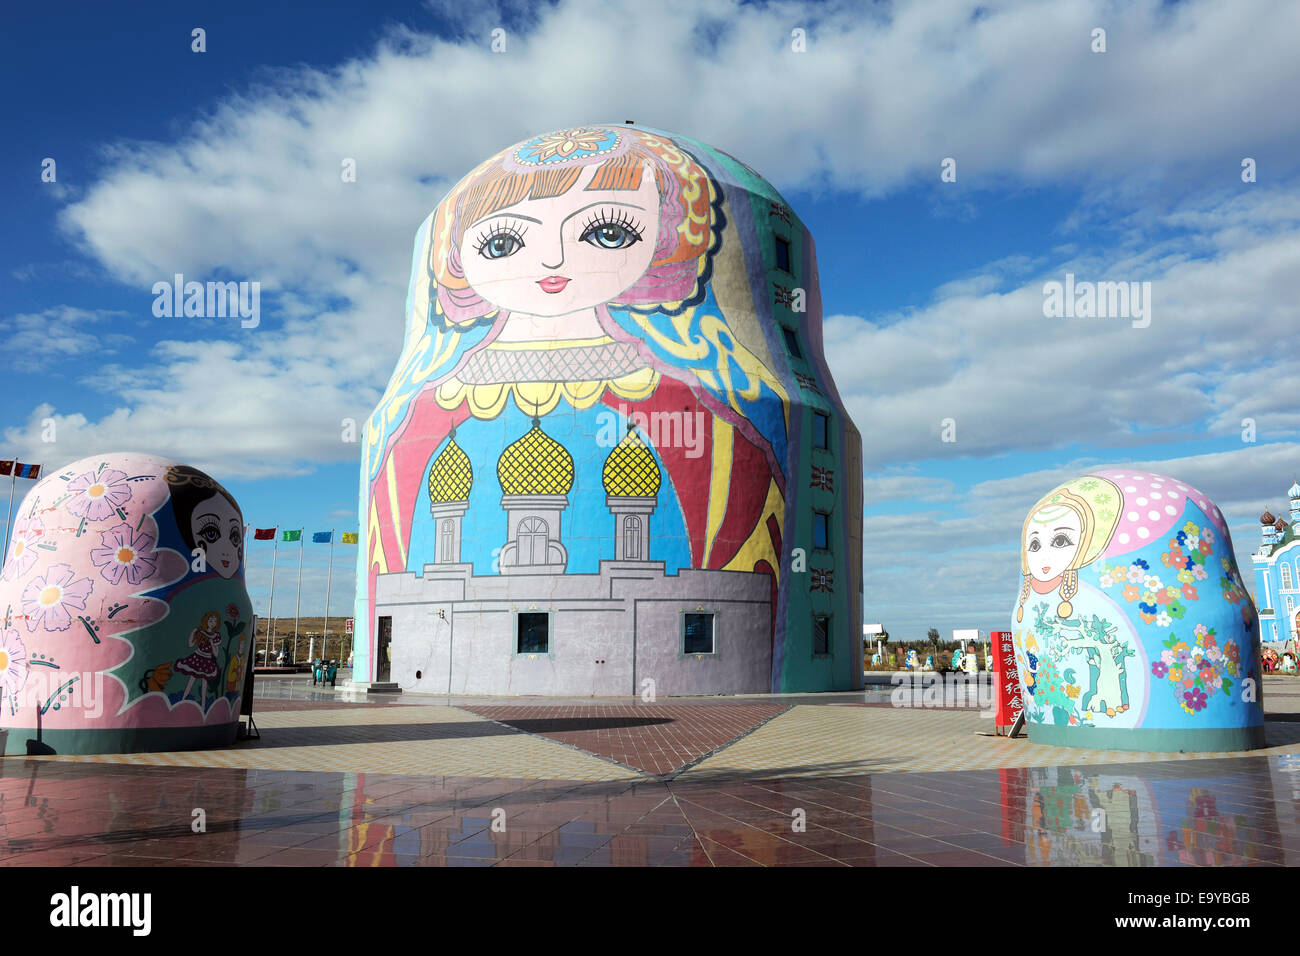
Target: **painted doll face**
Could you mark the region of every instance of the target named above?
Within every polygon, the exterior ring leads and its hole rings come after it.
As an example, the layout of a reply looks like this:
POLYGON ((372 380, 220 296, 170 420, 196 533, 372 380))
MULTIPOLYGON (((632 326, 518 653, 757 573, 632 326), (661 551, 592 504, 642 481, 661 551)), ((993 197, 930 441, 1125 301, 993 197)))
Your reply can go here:
POLYGON ((1033 578, 1042 582, 1049 582, 1063 574, 1077 555, 1080 546, 1082 527, 1080 517, 1074 510, 1054 507, 1035 512, 1028 525, 1023 544, 1027 565, 1033 578))
POLYGON ((197 547, 204 549, 208 567, 215 570, 223 578, 231 578, 238 572, 242 561, 243 536, 240 516, 222 494, 215 495, 199 503, 191 517, 191 530, 197 547))
POLYGON ((585 190, 599 168, 596 164, 586 168, 574 186, 565 195, 544 199, 528 199, 502 209, 466 227, 460 247, 460 257, 466 280, 478 294, 498 308, 536 317, 556 317, 591 308, 617 298, 644 275, 653 258, 660 220, 659 194, 651 165, 645 164, 638 190, 585 190))

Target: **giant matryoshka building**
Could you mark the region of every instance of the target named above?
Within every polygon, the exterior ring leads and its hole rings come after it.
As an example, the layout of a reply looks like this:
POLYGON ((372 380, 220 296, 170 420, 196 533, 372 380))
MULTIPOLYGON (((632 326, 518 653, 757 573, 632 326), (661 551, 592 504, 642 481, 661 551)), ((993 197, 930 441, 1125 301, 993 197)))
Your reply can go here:
POLYGON ((630 696, 845 690, 861 687, 861 443, 825 364, 815 252, 811 235, 776 190, 744 163, 697 140, 625 124, 568 129, 528 139, 489 158, 458 182, 420 227, 415 239, 403 349, 385 393, 367 426, 362 461, 354 679, 434 693, 630 696))

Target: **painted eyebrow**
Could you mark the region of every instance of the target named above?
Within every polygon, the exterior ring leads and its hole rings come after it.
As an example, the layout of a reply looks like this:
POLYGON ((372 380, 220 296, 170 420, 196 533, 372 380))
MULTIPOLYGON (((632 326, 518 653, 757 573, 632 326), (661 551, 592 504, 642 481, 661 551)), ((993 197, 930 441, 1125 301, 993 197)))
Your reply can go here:
POLYGON ((508 213, 504 211, 511 207, 503 207, 503 209, 497 211, 489 214, 470 224, 466 231, 471 230, 479 224, 494 218, 499 218, 512 217, 541 225, 541 220, 515 213, 508 213))
MULTIPOLYGON (((471 230, 481 223, 497 217, 510 217, 528 221, 540 225, 541 220, 515 213, 505 212, 511 207, 504 207, 470 224, 466 231, 471 230)), ((606 201, 601 201, 579 208, 571 213, 562 220, 562 224, 580 213, 599 206, 617 206, 635 209, 645 213, 645 207, 630 203, 606 201)))
POLYGON ((1070 531, 1074 530, 1071 526, 1059 526, 1053 530, 1056 531, 1070 531))
POLYGON ((219 517, 214 513, 204 513, 204 514, 197 516, 201 519, 207 518, 211 518, 215 520, 219 523, 219 517))
POLYGON ((611 202, 596 202, 583 207, 575 211, 565 218, 564 222, 585 211, 600 206, 616 206, 630 208, 644 212, 645 208, 636 204, 610 201, 611 202))

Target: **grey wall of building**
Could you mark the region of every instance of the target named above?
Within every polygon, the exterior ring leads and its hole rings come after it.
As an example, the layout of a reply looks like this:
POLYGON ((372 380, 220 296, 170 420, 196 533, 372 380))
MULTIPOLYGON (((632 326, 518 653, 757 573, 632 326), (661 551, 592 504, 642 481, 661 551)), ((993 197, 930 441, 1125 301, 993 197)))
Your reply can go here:
POLYGON ((392 661, 390 678, 406 690, 429 693, 576 696, 629 696, 642 694, 651 679, 655 696, 764 693, 770 690, 772 656, 770 586, 767 576, 738 572, 686 570, 668 576, 659 562, 601 562, 599 575, 548 575, 542 587, 536 575, 472 576, 469 565, 426 565, 423 577, 408 573, 378 576, 376 615, 392 617, 392 661), (541 611, 551 615, 550 646, 547 654, 516 654, 516 613, 541 611), (715 652, 709 656, 683 654, 683 614, 701 610, 715 614, 715 652))

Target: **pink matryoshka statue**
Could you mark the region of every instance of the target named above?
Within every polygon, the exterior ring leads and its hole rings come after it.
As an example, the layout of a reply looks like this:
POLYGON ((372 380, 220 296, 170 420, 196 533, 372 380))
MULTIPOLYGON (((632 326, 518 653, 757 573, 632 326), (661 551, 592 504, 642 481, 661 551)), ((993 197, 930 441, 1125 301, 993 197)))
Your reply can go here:
POLYGON ((111 753, 202 748, 234 742, 252 631, 252 608, 244 580, 244 525, 239 505, 218 482, 197 469, 148 454, 111 453, 83 459, 49 473, 30 490, 19 508, 0 577, 0 726, 5 730, 7 753, 111 753))

